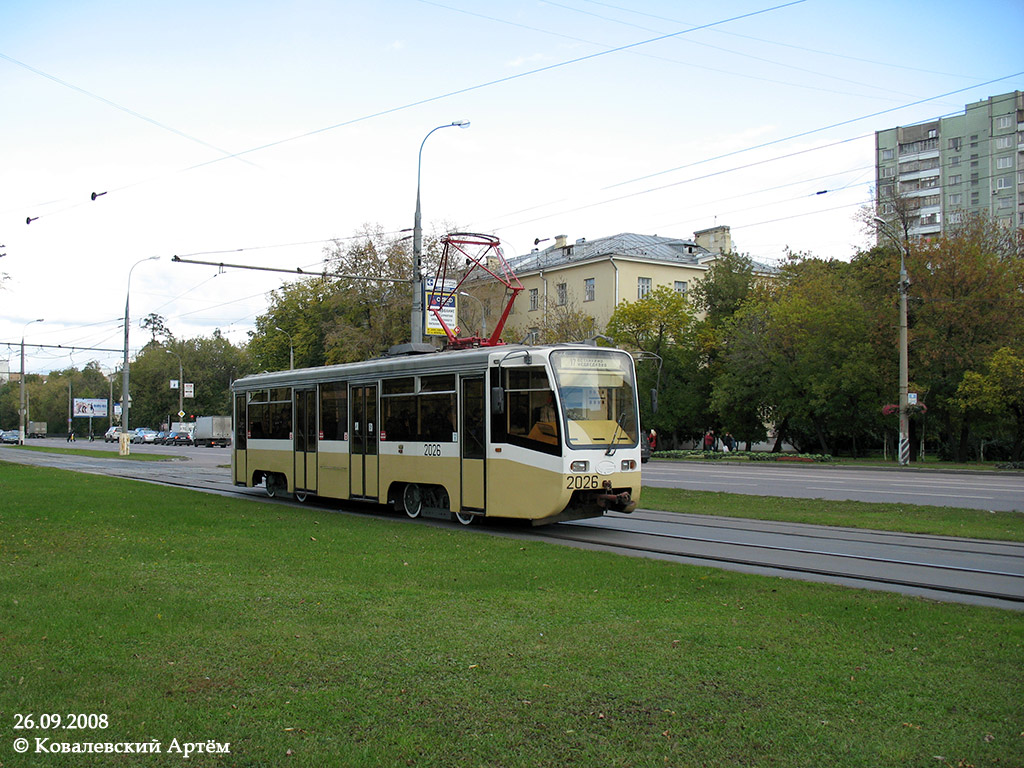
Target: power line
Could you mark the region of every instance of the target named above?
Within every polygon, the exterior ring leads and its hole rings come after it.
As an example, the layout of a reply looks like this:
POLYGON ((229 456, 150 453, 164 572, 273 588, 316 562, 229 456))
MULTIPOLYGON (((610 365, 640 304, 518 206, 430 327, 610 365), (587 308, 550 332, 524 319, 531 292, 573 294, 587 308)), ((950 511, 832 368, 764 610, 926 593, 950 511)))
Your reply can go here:
MULTIPOLYGON (((516 74, 440 94, 376 112, 286 138, 267 143, 219 158, 190 166, 179 172, 186 172, 221 162, 227 159, 236 158, 351 125, 475 91, 591 60, 611 54, 629 50, 693 32, 768 13, 805 2, 807 0, 793 0, 782 4, 735 16, 695 27, 666 34, 586 55, 516 74)), ((120 191, 143 182, 111 190, 120 191)))
POLYGON ((812 129, 774 140, 716 156, 659 171, 610 185, 603 189, 610 189, 645 180, 677 171, 785 142, 799 138, 803 138, 818 133, 890 113, 982 87, 1023 75, 1024 71, 947 92, 942 94, 855 118, 849 119, 825 126, 812 129))

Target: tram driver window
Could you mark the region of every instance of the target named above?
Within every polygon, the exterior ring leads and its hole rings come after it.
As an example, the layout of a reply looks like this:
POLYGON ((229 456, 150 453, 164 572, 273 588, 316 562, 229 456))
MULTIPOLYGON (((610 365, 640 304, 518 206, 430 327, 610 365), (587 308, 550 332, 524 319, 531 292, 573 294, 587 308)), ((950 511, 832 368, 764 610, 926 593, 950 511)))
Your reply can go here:
POLYGON ((548 452, 558 453, 560 428, 554 396, 546 371, 542 368, 526 367, 528 368, 507 369, 505 373, 506 397, 506 410, 499 429, 496 424, 495 435, 504 433, 510 443, 548 452))

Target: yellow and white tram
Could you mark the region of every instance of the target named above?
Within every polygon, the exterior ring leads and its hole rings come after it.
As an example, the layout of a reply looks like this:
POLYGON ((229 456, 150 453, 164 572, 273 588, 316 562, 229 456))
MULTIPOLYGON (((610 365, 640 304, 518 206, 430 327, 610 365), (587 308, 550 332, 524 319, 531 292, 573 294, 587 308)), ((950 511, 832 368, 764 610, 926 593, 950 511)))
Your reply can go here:
POLYGON ((528 519, 537 524, 602 515, 607 510, 632 512, 640 494, 640 436, 634 365, 630 354, 620 350, 581 345, 534 347, 510 345, 421 354, 397 355, 364 362, 253 375, 234 381, 233 479, 237 486, 264 486, 268 494, 291 493, 301 502, 309 496, 379 502, 418 518, 420 514, 452 516, 467 525, 479 516, 528 519))

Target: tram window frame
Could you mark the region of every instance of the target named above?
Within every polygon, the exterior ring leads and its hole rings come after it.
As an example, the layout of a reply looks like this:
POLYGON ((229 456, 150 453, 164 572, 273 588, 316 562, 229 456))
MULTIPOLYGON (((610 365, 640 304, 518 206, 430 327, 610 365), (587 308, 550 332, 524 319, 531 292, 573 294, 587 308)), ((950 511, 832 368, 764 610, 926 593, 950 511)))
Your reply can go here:
POLYGON ((407 441, 430 442, 458 442, 456 374, 441 374, 410 377, 402 377, 382 380, 381 413, 382 440, 388 442, 407 441))
POLYGON ((419 392, 425 392, 436 393, 449 392, 454 393, 456 390, 456 377, 454 373, 448 374, 424 376, 419 377, 419 392))
POLYGON ((562 431, 561 418, 552 382, 545 367, 540 366, 525 366, 491 370, 491 386, 504 388, 506 406, 503 413, 492 415, 492 442, 505 443, 557 456, 562 455, 562 431), (536 412, 548 402, 548 395, 555 410, 553 442, 542 441, 530 437, 538 420, 536 412))
POLYGON ((381 392, 382 396, 410 395, 415 393, 415 377, 410 376, 382 380, 381 385, 381 392))
POLYGON ((343 441, 347 439, 348 425, 348 382, 329 382, 320 385, 319 398, 319 424, 320 440, 343 441))

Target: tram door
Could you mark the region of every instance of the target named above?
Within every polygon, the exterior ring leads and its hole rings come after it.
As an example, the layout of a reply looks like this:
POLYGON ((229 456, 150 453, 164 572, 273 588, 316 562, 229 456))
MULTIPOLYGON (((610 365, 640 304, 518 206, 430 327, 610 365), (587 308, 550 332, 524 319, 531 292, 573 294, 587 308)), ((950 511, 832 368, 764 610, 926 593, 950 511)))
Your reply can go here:
POLYGON ((293 434, 294 456, 294 488, 297 493, 317 493, 317 455, 318 445, 317 398, 315 389, 294 389, 294 417, 293 434))
POLYGON ((351 442, 350 481, 351 495, 355 497, 376 498, 378 494, 378 450, 377 385, 372 385, 352 386, 350 395, 351 411, 351 442))
POLYGON ((462 378, 461 417, 461 496, 462 509, 482 510, 485 506, 485 422, 484 381, 482 377, 462 378))
POLYGON ((235 398, 235 416, 234 457, 234 483, 245 484, 248 475, 247 470, 247 399, 245 394, 237 394, 235 398))

